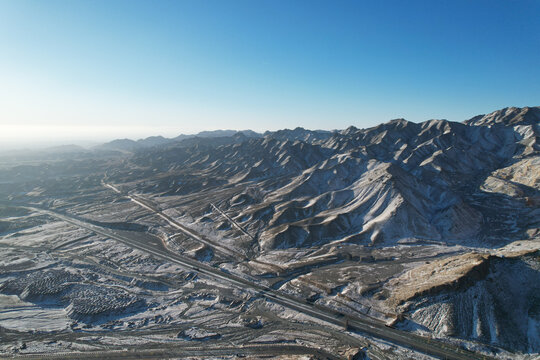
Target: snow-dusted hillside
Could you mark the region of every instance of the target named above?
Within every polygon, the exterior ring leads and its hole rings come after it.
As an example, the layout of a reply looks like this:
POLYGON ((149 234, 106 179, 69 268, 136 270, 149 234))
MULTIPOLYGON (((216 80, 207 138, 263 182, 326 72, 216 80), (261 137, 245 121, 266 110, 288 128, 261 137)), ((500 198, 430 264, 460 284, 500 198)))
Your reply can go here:
POLYGON ((311 350, 327 346, 337 353, 349 353, 352 340, 358 347, 354 352, 378 358, 423 357, 417 352, 329 324, 274 302, 252 287, 237 287, 201 268, 206 267, 297 298, 303 306, 315 305, 338 312, 339 316, 365 316, 387 322, 396 328, 454 344, 495 357, 536 358, 540 351, 540 122, 540 108, 506 108, 459 123, 442 120, 413 123, 400 118, 368 129, 350 128, 332 131, 313 131, 300 128, 264 133, 221 131, 171 139, 156 137, 139 141, 119 140, 83 156, 4 162, 0 177, 0 272, 0 331, 11 339, 10 345, 0 346, 0 353, 31 352, 51 345, 33 341, 13 346, 20 338, 31 339, 34 331, 48 331, 58 342, 54 351, 91 346, 96 338, 101 346, 131 346, 201 342, 222 348, 232 343, 253 346, 311 344, 311 350), (191 266, 173 261, 173 255, 194 261, 191 266), (155 257, 156 250, 168 252, 166 257, 155 257))
MULTIPOLYGON (((399 119, 368 129, 351 128, 331 133, 312 132, 302 129, 266 133, 265 138, 251 138, 231 145, 157 149, 136 155, 131 161, 139 167, 155 169, 159 175, 148 179, 146 171, 139 175, 147 178, 136 187, 142 191, 172 195, 203 191, 217 186, 230 187, 240 184, 249 184, 242 196, 250 200, 239 203, 226 198, 221 205, 251 233, 256 234, 260 247, 266 249, 298 247, 341 241, 384 246, 395 244, 412 238, 491 247, 525 237, 539 226, 535 203, 539 201, 538 188, 539 124, 536 117, 539 108, 516 109, 512 108, 461 123, 433 120, 418 124, 399 119), (257 197, 250 196, 255 190, 257 197)), ((120 172, 116 179, 119 183, 128 179, 120 172)))

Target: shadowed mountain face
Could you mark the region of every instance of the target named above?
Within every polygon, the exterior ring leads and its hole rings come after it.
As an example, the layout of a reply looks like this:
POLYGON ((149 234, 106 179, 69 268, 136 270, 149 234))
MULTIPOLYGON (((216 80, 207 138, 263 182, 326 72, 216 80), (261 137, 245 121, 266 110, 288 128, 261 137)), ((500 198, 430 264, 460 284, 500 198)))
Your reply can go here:
MULTIPOLYGON (((422 241, 429 241, 494 247, 535 234, 538 227, 539 177, 538 162, 539 108, 508 108, 461 123, 433 120, 418 124, 399 119, 368 129, 351 128, 331 133, 301 129, 267 132, 261 139, 238 136, 221 146, 219 140, 189 147, 182 146, 156 147, 149 151, 137 153, 129 160, 131 169, 135 167, 142 170, 129 172, 131 182, 137 177, 146 179, 136 185, 143 192, 178 195, 245 184, 243 192, 230 199, 222 199, 221 206, 249 232, 255 236, 261 249, 282 249, 343 242, 382 246, 422 241)), ((110 175, 118 182, 128 181, 125 172, 120 169, 110 175)), ((193 213, 197 218, 205 213, 193 213)))

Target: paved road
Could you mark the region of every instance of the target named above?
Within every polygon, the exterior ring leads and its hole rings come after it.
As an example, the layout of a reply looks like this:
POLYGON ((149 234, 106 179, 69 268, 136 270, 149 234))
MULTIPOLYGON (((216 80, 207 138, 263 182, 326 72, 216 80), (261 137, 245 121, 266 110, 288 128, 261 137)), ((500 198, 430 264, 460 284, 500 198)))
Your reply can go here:
POLYGON ((181 358, 185 357, 192 358, 214 358, 239 355, 248 356, 270 356, 289 355, 293 354, 300 355, 314 355, 319 357, 333 360, 341 358, 323 350, 300 345, 280 344, 267 344, 263 345, 250 345, 238 347, 229 346, 217 347, 206 346, 196 347, 192 347, 169 345, 163 348, 132 350, 118 350, 82 352, 77 352, 49 354, 43 354, 11 356, 10 358, 25 359, 102 359, 158 359, 181 358))
MULTIPOLYGON (((223 271, 192 259, 169 251, 165 248, 155 243, 147 243, 128 238, 110 229, 82 221, 80 218, 76 218, 49 210, 32 208, 37 211, 41 211, 67 222, 116 240, 126 245, 143 251, 157 258, 177 264, 215 279, 220 279, 243 289, 250 289, 273 302, 331 324, 345 327, 345 318, 348 322, 348 330, 360 332, 429 354, 444 359, 453 359, 457 360, 464 359, 490 359, 485 356, 465 350, 455 346, 407 332, 387 327, 383 322, 368 317, 347 315, 342 314, 330 308, 310 303, 304 300, 282 293, 271 288, 223 271)), ((159 210, 151 208, 146 203, 145 207, 150 210, 159 213, 159 210)))
MULTIPOLYGON (((158 209, 149 201, 141 197, 134 195, 128 195, 122 194, 138 205, 152 212, 164 220, 178 230, 179 230, 188 236, 215 249, 225 255, 229 258, 244 261, 248 259, 242 254, 211 240, 207 239, 199 234, 184 226, 158 209)), ((108 187, 114 190, 115 192, 120 193, 120 191, 112 185, 108 184, 104 184, 108 187)))
MULTIPOLYGON (((219 252, 234 261, 252 262, 263 266, 269 268, 278 273, 282 272, 283 270, 280 266, 261 261, 254 259, 250 259, 245 255, 241 253, 208 238, 185 226, 163 212, 153 203, 149 200, 137 195, 124 193, 116 187, 114 185, 102 182, 104 186, 108 187, 117 193, 128 198, 138 205, 152 212, 156 215, 163 219, 172 226, 181 232, 195 240, 211 247, 215 251, 219 252)), ((220 212, 238 226, 235 222, 213 205, 219 212, 220 212)), ((251 235, 247 234, 252 238, 251 235)))

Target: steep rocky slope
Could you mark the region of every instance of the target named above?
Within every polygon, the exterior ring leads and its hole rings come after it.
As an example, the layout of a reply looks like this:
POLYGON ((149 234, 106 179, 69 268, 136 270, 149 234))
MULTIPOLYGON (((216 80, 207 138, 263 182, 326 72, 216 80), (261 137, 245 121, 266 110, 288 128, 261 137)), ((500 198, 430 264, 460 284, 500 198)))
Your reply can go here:
MULTIPOLYGON (((261 249, 300 247, 339 241, 376 245, 389 245, 401 242, 429 240, 494 247, 534 234, 539 225, 537 207, 539 196, 538 182, 539 126, 537 119, 538 108, 509 108, 461 123, 433 120, 418 124, 399 119, 368 129, 351 128, 331 133, 299 129, 266 133, 263 138, 245 138, 219 146, 204 146, 155 148, 135 155, 130 161, 143 171, 138 172, 129 171, 131 180, 138 176, 146 178, 138 186, 141 191, 174 195, 242 184, 247 185, 241 202, 224 198, 219 205, 257 238, 261 249), (152 180, 148 180, 153 171, 156 175, 152 180)), ((116 181, 123 182, 125 174, 118 173, 116 181)))

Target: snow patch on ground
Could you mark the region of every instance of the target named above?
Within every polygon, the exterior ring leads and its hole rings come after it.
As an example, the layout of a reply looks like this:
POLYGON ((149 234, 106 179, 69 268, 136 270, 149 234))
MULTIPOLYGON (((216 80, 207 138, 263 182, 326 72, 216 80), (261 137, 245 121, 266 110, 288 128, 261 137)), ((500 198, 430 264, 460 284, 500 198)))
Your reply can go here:
POLYGON ((0 323, 2 327, 9 329, 21 331, 46 331, 48 332, 66 330, 72 324, 73 320, 68 317, 68 313, 64 308, 50 307, 41 307, 35 304, 20 300, 18 296, 14 295, 4 295, 0 294, 0 323))

